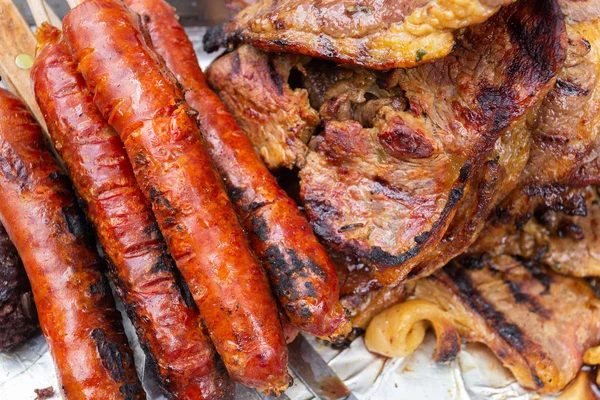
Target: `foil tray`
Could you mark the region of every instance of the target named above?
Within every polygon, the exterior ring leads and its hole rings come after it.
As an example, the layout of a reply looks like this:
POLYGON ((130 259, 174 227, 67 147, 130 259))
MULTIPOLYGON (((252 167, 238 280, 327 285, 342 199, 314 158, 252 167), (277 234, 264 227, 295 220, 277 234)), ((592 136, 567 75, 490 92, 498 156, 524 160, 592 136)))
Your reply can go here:
MULTIPOLYGON (((557 399, 554 397, 544 397, 526 391, 519 386, 509 371, 505 369, 490 351, 482 345, 471 344, 465 345, 457 360, 447 364, 436 364, 432 359, 436 339, 430 334, 416 352, 403 359, 389 359, 370 353, 366 348, 362 338, 356 339, 347 350, 338 351, 312 338, 306 338, 360 400, 419 400, 423 399, 448 400, 508 400, 557 399)), ((54 398, 59 398, 59 387, 53 363, 44 337, 40 334, 12 353, 0 354, 0 400, 31 400, 37 397, 34 390, 52 386, 56 394, 54 398)), ((123 317, 125 329, 133 349, 137 369, 150 400, 163 400, 149 369, 145 369, 145 357, 139 345, 131 323, 119 304, 123 317)), ((201 66, 204 70, 216 56, 204 53, 202 49, 202 37, 205 31, 203 27, 185 28, 195 45, 201 66)), ((294 384, 285 393, 293 400, 308 400, 314 398, 298 378, 294 378, 294 384)))

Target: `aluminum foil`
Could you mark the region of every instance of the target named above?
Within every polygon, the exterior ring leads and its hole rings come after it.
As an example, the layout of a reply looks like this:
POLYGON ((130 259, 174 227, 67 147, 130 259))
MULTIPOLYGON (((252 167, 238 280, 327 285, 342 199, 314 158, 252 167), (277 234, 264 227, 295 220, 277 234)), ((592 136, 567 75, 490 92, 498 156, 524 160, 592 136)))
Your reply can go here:
MULTIPOLYGON (((517 384, 512 376, 483 345, 468 344, 464 347, 457 360, 447 364, 437 364, 431 359, 436 344, 433 335, 429 335, 417 351, 404 359, 389 359, 369 353, 361 337, 355 340, 347 350, 338 351, 309 337, 311 343, 360 400, 418 400, 422 399, 509 400, 542 399, 539 395, 525 391, 517 384)), ((14 353, 0 355, 0 400, 29 400, 37 398, 34 390, 52 386, 58 399, 59 388, 52 360, 44 337, 40 334, 14 353)), ((145 367, 145 357, 140 347, 129 319, 118 305, 122 312, 126 331, 133 349, 137 368, 141 380, 151 400, 163 400, 151 375, 145 367)), ((202 52, 202 38, 205 28, 186 28, 195 46, 201 66, 205 69, 215 56, 202 52)), ((299 379, 294 379, 294 385, 285 392, 292 400, 308 400, 314 398, 299 379)))

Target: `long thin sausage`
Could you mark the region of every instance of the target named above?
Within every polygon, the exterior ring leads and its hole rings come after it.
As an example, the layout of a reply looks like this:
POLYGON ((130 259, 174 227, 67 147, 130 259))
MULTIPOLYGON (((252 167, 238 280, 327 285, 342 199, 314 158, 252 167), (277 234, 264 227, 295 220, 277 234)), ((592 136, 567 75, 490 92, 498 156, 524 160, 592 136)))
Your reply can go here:
POLYGON ((54 360, 64 396, 68 399, 144 399, 145 395, 134 369, 132 354, 123 331, 120 314, 115 308, 108 284, 101 272, 102 263, 68 182, 43 143, 41 130, 22 102, 4 90, 0 88, 0 219, 21 257, 31 284, 41 327, 54 360))
POLYGON ((266 276, 252 250, 203 143, 195 117, 175 79, 159 57, 146 43, 138 18, 123 4, 114 0, 88 0, 73 9, 63 20, 64 33, 88 87, 92 91, 97 108, 119 134, 132 163, 137 182, 147 198, 151 200, 154 211, 170 252, 188 284, 215 345, 231 375, 246 386, 277 393, 289 386, 287 367, 287 351, 275 302, 270 292, 266 276))
POLYGON ((177 284, 172 259, 166 252, 166 247, 150 207, 136 183, 132 168, 119 137, 99 113, 85 84, 58 29, 46 24, 39 28, 36 34, 40 51, 31 73, 36 98, 44 116, 54 146, 65 163, 79 197, 84 200, 88 217, 95 227, 99 241, 103 249, 118 293, 126 308, 148 357, 152 362, 164 390, 174 398, 189 399, 218 399, 231 398, 232 386, 222 364, 216 360, 212 343, 203 330, 199 313, 193 304, 186 305, 177 284))
POLYGON ((339 300, 339 287, 337 273, 325 250, 317 240, 308 223, 293 200, 280 188, 276 180, 257 155, 249 139, 237 124, 226 106, 210 88, 200 67, 192 44, 179 22, 174 9, 165 0, 125 0, 132 10, 140 14, 151 38, 154 49, 163 57, 167 65, 186 90, 185 95, 188 104, 198 112, 198 120, 213 160, 224 180, 230 196, 249 236, 254 250, 265 263, 272 286, 290 321, 302 331, 334 342, 343 340, 351 327, 339 300))

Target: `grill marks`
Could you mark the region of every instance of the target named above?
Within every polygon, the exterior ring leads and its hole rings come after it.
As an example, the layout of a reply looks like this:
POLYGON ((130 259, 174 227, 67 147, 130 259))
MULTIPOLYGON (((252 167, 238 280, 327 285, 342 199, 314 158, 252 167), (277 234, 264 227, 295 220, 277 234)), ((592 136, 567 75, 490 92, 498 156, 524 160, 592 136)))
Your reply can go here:
MULTIPOLYGON (((324 132, 312 141, 314 152, 307 157, 307 165, 301 171, 301 194, 310 220, 316 232, 335 249, 360 258, 364 262, 379 267, 380 279, 390 285, 431 272, 465 250, 473 241, 488 214, 498 201, 492 188, 501 187, 503 180, 509 181, 522 170, 489 162, 498 139, 551 89, 555 75, 565 60, 566 37, 563 16, 554 0, 537 0, 512 4, 485 23, 467 30, 451 56, 417 68, 395 70, 387 74, 376 74, 370 81, 364 71, 356 71, 355 88, 338 79, 325 93, 325 102, 321 109, 322 119, 326 120, 324 132), (332 111, 328 104, 345 95, 351 96, 371 81, 380 86, 367 91, 378 96, 404 97, 408 104, 404 109, 395 109, 384 102, 375 114, 372 128, 348 118, 342 109, 338 115, 324 117, 323 111, 332 111), (417 143, 417 149, 397 147, 388 131, 417 143), (450 226, 457 237, 448 238, 444 257, 434 252, 450 226), (439 97, 449 100, 440 105, 439 97), (339 91, 348 85, 347 94, 339 91), (486 166, 488 174, 479 173, 486 166), (470 216, 479 220, 472 223, 470 216)), ((375 101, 365 97, 364 102, 375 101)))

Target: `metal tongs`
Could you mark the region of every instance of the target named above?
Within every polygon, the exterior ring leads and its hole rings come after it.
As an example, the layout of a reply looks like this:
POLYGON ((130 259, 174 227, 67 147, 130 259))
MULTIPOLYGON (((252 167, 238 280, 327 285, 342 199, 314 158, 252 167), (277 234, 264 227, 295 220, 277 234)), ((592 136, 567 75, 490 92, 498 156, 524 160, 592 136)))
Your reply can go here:
MULTIPOLYGON (((29 74, 29 70, 32 66, 36 47, 36 41, 27 23, 12 0, 0 0, 0 42, 5 45, 0 54, 0 76, 5 84, 16 94, 24 100, 42 127, 46 130, 46 125, 31 88, 29 74)), ((357 400, 350 390, 302 335, 298 336, 289 346, 289 366, 292 372, 308 389, 319 400, 357 400)), ((56 26, 61 26, 61 20, 43 0, 26 0, 37 25, 47 21, 56 26)), ((268 396, 237 384, 236 391, 236 400, 271 400, 275 399, 290 400, 284 393, 277 397, 268 396)), ((71 7, 79 4, 82 0, 67 0, 71 7)), ((222 4, 216 8, 223 9, 222 4)))

